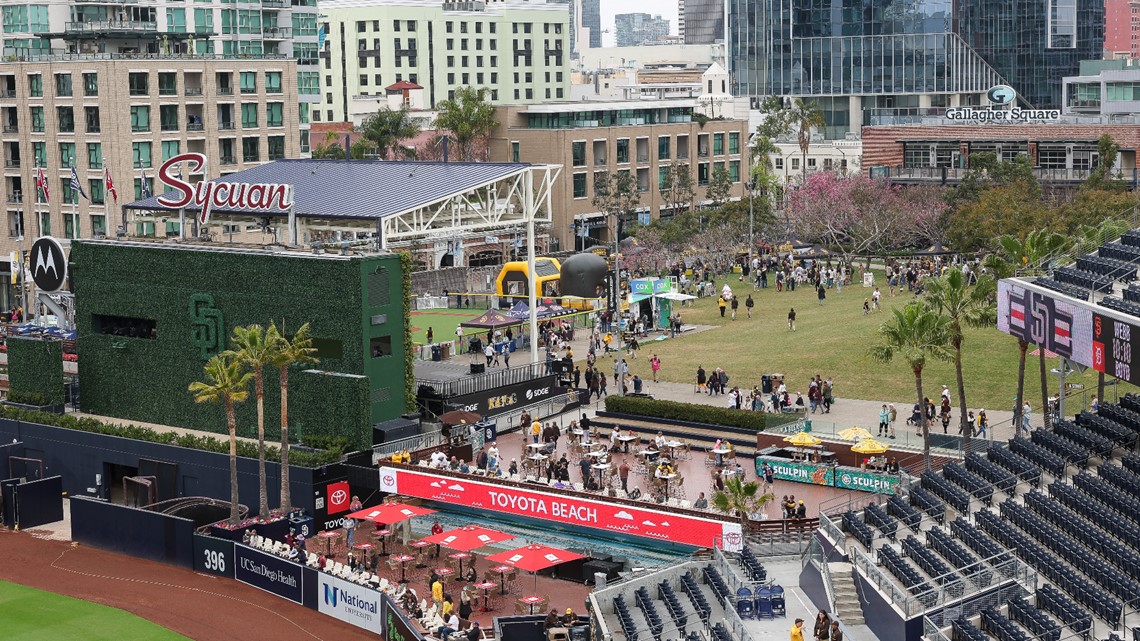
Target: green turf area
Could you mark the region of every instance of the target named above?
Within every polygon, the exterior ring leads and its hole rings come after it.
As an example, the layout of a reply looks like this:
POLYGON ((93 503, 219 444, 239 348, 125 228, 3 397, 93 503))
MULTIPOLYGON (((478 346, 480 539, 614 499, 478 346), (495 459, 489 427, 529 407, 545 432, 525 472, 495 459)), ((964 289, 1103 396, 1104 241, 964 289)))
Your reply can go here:
MULTIPOLYGON (((867 357, 867 348, 877 340, 877 327, 890 316, 890 309, 913 300, 911 293, 891 297, 883 285, 883 312, 864 316, 861 305, 874 289, 846 286, 841 293, 829 291, 824 305, 819 307, 814 289, 800 287, 794 292, 777 293, 773 287, 757 290, 731 276, 729 283, 741 300, 737 321, 720 317, 715 298, 697 299, 695 307, 680 308, 685 324, 719 325, 717 329, 684 336, 680 339, 644 343, 631 371, 649 377, 648 359, 655 351, 662 360, 661 379, 687 383, 693 382, 698 364, 708 371, 720 366, 730 374, 730 384, 743 387, 758 384, 762 373, 785 373, 790 391, 806 393, 809 376, 833 377, 836 396, 914 404, 914 376, 902 360, 884 366, 867 357), (746 319, 743 299, 751 292, 757 304, 751 320, 746 319), (787 315, 791 306, 797 310, 797 332, 787 331, 787 315)), ((1017 340, 993 328, 969 330, 962 348, 967 398, 969 406, 1010 410, 1016 392, 1018 359, 1017 340)), ((929 362, 923 376, 924 394, 937 399, 942 384, 949 385, 957 398, 953 363, 929 362)), ((1038 357, 1026 356, 1026 396, 1037 414, 1041 402, 1038 357)), ((1065 380, 1084 384, 1089 393, 1095 393, 1096 373, 1091 370, 1065 380)), ((1048 384, 1055 394, 1058 381, 1056 376, 1048 373, 1048 384)), ((1058 366, 1058 358, 1045 359, 1049 370, 1058 366)), ((1121 383, 1120 394, 1136 389, 1121 383)), ((723 277, 717 280, 718 293, 725 282, 723 277)))
POLYGON ((483 309, 439 309, 433 310, 412 311, 411 316, 412 340, 417 343, 425 343, 427 331, 429 327, 433 328, 435 341, 450 340, 455 339, 455 329, 459 324, 476 318, 487 310, 483 309))
POLYGON ((47 639, 65 639, 79 641, 189 641, 187 637, 177 634, 122 610, 108 607, 6 582, 0 582, 0 636, 7 641, 41 641, 47 639))

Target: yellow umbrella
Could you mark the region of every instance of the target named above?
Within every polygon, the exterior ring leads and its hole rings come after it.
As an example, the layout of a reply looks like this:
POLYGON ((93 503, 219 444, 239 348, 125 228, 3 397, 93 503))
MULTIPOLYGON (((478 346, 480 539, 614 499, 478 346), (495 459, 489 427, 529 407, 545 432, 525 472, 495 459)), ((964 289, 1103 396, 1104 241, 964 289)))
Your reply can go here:
POLYGON ((869 431, 864 428, 858 426, 854 426, 836 433, 842 440, 859 441, 866 439, 873 438, 869 431))
POLYGON ((819 445, 822 441, 806 432, 800 432, 796 434, 785 438, 784 441, 796 446, 805 447, 819 445))
POLYGON ((888 445, 875 440, 872 438, 868 438, 851 447, 851 451, 863 454, 882 454, 889 450, 889 446, 888 445))

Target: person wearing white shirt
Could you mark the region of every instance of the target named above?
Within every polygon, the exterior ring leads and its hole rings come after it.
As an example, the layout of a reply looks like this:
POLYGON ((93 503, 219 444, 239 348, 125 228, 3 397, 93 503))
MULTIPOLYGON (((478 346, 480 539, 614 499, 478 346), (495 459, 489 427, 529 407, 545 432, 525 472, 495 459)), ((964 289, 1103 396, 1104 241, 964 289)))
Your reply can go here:
POLYGON ((659 451, 663 449, 666 442, 666 438, 664 437, 662 432, 659 432, 655 439, 656 446, 659 451))

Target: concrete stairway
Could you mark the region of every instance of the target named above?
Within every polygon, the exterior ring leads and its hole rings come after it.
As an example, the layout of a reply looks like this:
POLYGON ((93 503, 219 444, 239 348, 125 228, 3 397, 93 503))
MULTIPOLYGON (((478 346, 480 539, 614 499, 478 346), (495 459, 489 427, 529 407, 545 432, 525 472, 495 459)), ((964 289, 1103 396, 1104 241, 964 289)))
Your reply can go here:
POLYGON ((832 614, 833 618, 838 618, 844 626, 859 626, 865 623, 860 601, 857 593, 853 575, 854 569, 850 563, 829 563, 829 570, 834 591, 836 611, 832 614))

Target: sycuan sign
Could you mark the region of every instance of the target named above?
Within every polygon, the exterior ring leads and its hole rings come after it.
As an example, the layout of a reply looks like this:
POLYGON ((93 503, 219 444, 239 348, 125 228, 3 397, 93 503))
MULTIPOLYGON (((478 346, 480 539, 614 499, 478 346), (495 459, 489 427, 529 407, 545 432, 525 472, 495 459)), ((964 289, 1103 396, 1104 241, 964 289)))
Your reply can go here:
POLYGON ((184 161, 190 164, 189 174, 205 173, 208 158, 203 154, 190 152, 174 156, 163 163, 158 172, 159 181, 181 193, 177 195, 163 194, 157 201, 164 206, 180 209, 192 205, 200 208, 199 221, 203 225, 209 222, 211 209, 216 207, 228 210, 239 210, 252 212, 279 213, 292 207, 292 185, 273 183, 232 183, 203 180, 193 185, 186 181, 178 168, 184 161))

